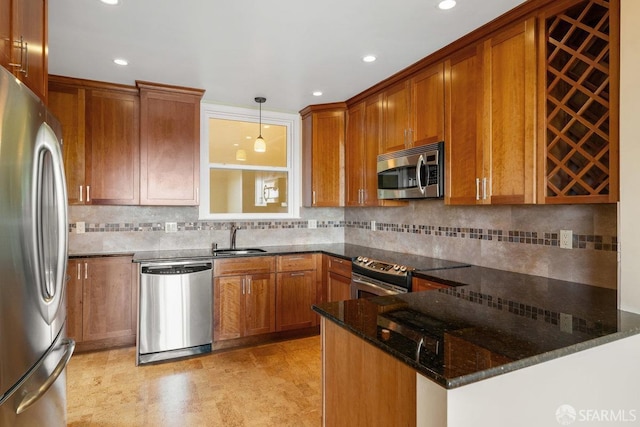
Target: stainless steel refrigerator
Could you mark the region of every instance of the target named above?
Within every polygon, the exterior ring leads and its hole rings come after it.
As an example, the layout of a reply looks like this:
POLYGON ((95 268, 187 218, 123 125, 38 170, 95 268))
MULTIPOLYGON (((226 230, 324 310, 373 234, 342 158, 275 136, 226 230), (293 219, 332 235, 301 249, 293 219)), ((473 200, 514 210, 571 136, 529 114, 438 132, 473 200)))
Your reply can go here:
POLYGON ((67 257, 67 201, 60 142, 60 126, 38 98, 6 70, 0 66, 0 426, 66 426, 66 388, 65 369, 76 344, 65 336, 66 305, 65 300, 65 281, 67 257))

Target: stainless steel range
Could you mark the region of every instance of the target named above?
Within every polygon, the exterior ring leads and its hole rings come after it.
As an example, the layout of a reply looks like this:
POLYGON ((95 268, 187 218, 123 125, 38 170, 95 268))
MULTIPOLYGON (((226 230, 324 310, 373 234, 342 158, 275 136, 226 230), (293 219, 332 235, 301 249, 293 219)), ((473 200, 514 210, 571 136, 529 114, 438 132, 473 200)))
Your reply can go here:
POLYGON ((352 299, 401 294, 411 291, 412 276, 414 272, 464 267, 468 267, 468 264, 445 260, 406 254, 390 253, 372 250, 387 258, 386 261, 370 258, 366 256, 358 256, 352 260, 352 280, 350 290, 352 299))
POLYGON ((353 260, 352 267, 351 298, 354 299, 376 296, 393 295, 410 291, 411 287, 411 272, 413 268, 398 264, 391 263, 360 256, 353 260))

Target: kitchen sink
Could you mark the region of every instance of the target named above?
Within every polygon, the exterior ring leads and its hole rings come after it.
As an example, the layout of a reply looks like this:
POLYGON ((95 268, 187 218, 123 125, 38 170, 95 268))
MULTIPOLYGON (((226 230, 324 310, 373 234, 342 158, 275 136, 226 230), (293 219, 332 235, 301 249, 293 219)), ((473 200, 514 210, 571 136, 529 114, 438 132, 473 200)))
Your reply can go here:
POLYGON ((237 249, 217 249, 212 251, 214 256, 227 256, 246 255, 264 253, 266 252, 266 250, 257 248, 241 248, 237 249))

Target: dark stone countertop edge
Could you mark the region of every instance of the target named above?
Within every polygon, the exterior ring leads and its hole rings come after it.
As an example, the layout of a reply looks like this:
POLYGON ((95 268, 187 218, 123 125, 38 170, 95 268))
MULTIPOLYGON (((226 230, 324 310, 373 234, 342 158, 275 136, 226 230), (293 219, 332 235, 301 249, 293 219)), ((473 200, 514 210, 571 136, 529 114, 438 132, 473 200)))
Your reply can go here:
POLYGON ((353 328, 323 309, 321 305, 313 305, 313 310, 322 316, 374 346, 391 355, 413 368, 419 373, 447 389, 453 389, 528 367, 532 366, 581 351, 635 335, 640 334, 640 328, 630 329, 613 333, 558 349, 508 363, 495 367, 448 379, 420 364, 390 346, 385 345, 380 341, 372 339, 358 330, 353 328))
MULTIPOLYGON (((134 263, 171 261, 178 261, 190 259, 206 259, 221 260, 233 258, 272 256, 311 253, 321 253, 347 260, 353 259, 345 254, 344 245, 339 244, 335 245, 320 245, 299 245, 277 246, 252 246, 266 251, 264 252, 219 256, 215 256, 211 253, 211 249, 179 250, 145 251, 135 252, 133 260, 134 263)), ((246 249, 244 247, 237 249, 246 249)))

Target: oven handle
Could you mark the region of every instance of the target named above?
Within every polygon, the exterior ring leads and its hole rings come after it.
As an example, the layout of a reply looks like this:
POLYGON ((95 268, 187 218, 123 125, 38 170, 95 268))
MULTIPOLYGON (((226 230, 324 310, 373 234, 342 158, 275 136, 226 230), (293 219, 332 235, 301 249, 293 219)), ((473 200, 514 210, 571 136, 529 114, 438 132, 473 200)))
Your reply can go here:
POLYGON ((369 288, 373 288, 377 290, 379 290, 385 294, 383 295, 396 295, 400 293, 397 290, 389 288, 382 287, 380 286, 367 281, 359 280, 355 278, 352 275, 352 285, 355 285, 357 288, 357 285, 363 285, 369 288))

